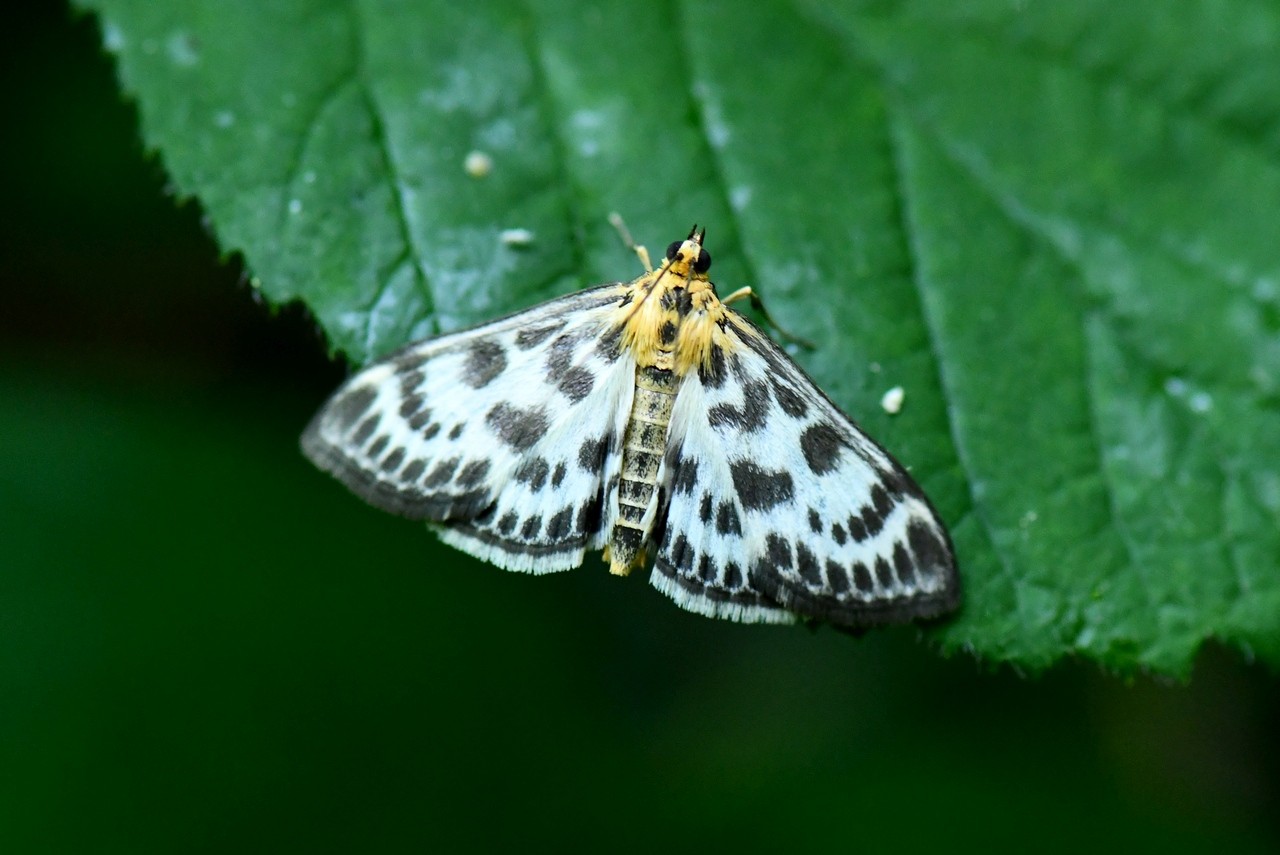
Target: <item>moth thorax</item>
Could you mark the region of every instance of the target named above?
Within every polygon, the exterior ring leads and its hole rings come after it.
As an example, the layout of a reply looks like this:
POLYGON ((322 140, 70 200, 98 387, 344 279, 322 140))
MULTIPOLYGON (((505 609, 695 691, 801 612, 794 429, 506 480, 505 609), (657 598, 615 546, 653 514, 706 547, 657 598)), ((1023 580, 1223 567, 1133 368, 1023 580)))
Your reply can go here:
POLYGON ((666 448, 666 437, 679 380, 671 371, 651 366, 637 367, 634 399, 625 435, 622 457, 622 470, 619 486, 619 515, 610 537, 610 572, 624 576, 640 560, 643 546, 654 516, 648 513, 655 498, 658 470, 666 448))

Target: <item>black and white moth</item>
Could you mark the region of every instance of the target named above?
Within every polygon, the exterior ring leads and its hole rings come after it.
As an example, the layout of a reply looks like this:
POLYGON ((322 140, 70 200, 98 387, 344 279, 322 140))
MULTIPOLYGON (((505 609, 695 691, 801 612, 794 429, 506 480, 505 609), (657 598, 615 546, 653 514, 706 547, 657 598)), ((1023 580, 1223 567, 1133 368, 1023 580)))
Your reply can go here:
POLYGON ((538 574, 575 568, 589 551, 602 550, 612 573, 623 575, 652 561, 651 583, 682 607, 700 614, 746 622, 825 621, 852 628, 939 617, 959 606, 959 583, 950 537, 921 489, 896 461, 826 397, 794 362, 759 328, 726 305, 707 276, 711 261, 696 226, 687 239, 672 243, 656 271, 638 247, 646 272, 637 279, 588 289, 468 330, 412 344, 352 376, 319 411, 302 438, 304 454, 371 504, 409 518, 429 520, 446 543, 504 568, 538 574))

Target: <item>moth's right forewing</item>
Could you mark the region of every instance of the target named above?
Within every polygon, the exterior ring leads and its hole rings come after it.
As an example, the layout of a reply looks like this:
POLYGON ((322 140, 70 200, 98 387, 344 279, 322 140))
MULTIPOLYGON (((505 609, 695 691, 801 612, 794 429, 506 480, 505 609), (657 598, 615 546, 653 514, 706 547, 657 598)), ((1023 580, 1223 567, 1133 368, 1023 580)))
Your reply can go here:
POLYGON ((575 293, 473 329, 410 345, 357 373, 332 396, 309 425, 302 438, 302 450, 312 461, 375 506, 407 517, 446 522, 472 520, 492 507, 526 462, 536 457, 548 437, 561 435, 567 424, 604 437, 615 415, 602 410, 601 392, 619 385, 610 378, 624 369, 610 334, 619 302, 626 293, 626 284, 613 284, 575 293))

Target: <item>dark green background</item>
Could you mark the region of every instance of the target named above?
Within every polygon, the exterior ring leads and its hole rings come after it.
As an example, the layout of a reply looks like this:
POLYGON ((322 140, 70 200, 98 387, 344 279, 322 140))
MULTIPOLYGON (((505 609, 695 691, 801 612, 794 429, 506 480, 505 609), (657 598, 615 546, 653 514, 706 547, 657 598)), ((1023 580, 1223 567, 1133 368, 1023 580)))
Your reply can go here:
POLYGON ((1215 647, 1202 654, 1190 686, 1119 680, 1071 663, 1032 679, 960 658, 942 661, 907 628, 851 639, 833 632, 737 626, 684 614, 638 579, 614 581, 593 561, 579 572, 538 579, 500 572, 444 548, 417 526, 372 512, 307 465, 296 450, 297 433, 342 373, 301 311, 272 312, 256 303, 235 259, 220 264, 195 208, 166 198, 162 167, 143 153, 90 20, 71 21, 60 3, 12 13, 3 34, 3 303, 0 312, 0 849, 7 851, 423 848, 463 844, 571 841, 641 849, 694 847, 993 848, 1275 851, 1280 693, 1272 676, 1215 647))

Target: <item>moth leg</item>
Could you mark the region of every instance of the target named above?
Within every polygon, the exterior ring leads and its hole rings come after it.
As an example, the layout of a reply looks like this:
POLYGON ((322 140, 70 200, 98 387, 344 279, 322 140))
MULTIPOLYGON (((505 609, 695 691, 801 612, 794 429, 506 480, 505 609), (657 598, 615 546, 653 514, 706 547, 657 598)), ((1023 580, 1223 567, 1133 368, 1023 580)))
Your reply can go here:
POLYGON ((646 273, 651 273, 653 269, 647 249, 642 245, 637 245, 620 214, 616 212, 612 212, 607 216, 610 223, 617 231, 626 248, 635 252, 644 268, 646 273))
POLYGON ((743 286, 720 300, 725 305, 741 299, 749 299, 753 308, 760 313, 766 322, 783 338, 808 350, 816 349, 814 344, 808 340, 793 334, 782 328, 768 312, 760 296, 754 292, 750 286, 743 286))

